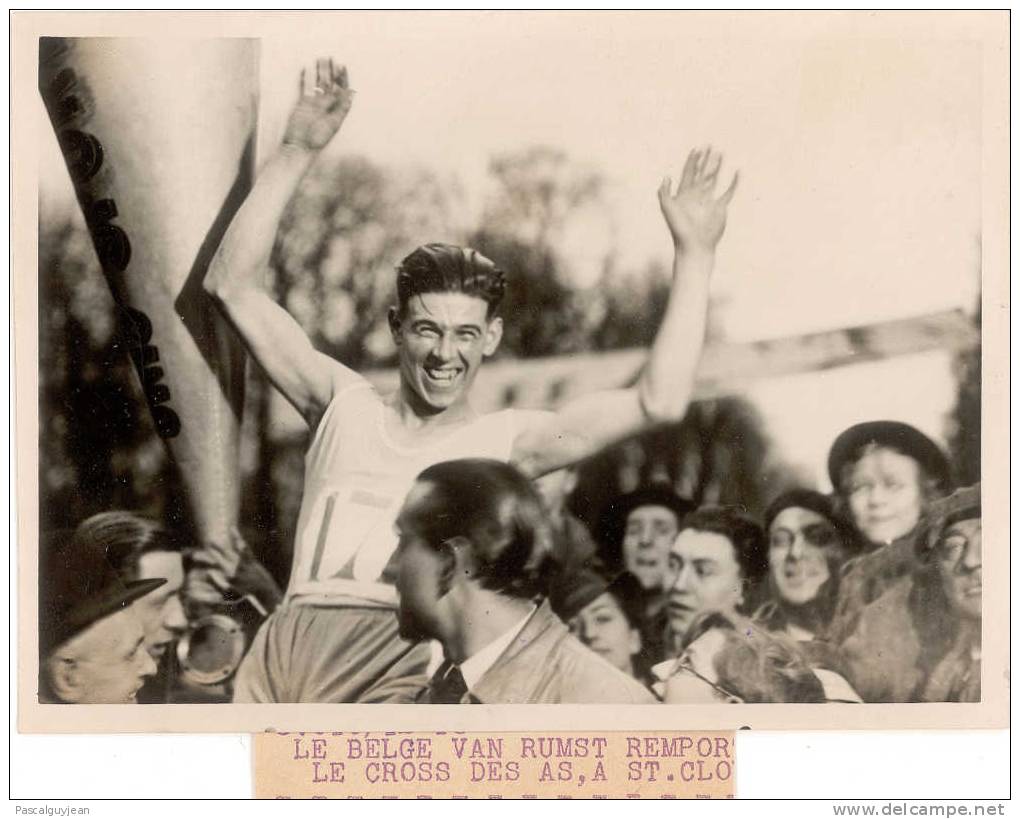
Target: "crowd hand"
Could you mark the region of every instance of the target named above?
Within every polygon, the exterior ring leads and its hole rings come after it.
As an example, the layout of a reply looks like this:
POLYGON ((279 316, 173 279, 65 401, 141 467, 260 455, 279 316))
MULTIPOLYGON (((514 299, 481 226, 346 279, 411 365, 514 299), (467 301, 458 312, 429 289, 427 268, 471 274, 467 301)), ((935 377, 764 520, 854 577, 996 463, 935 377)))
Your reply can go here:
POLYGON ((723 234, 726 225, 727 209, 737 187, 738 177, 736 172, 727 189, 717 197, 715 191, 722 163, 722 155, 708 147, 703 150, 692 150, 689 154, 675 192, 672 178, 668 176, 662 180, 658 193, 661 208, 675 245, 684 252, 713 251, 723 234))
POLYGON ((318 151, 325 147, 339 130, 350 109, 355 92, 349 88, 346 66, 335 67, 332 58, 324 59, 316 60, 314 85, 309 87, 307 71, 302 69, 300 80, 300 95, 288 121, 283 140, 285 145, 312 151, 318 151))
POLYGON ((226 545, 211 541, 190 554, 192 571, 189 575, 189 594, 198 602, 221 602, 225 599, 253 596, 265 607, 270 610, 276 607, 282 598, 282 593, 272 576, 255 556, 237 528, 232 526, 226 545))

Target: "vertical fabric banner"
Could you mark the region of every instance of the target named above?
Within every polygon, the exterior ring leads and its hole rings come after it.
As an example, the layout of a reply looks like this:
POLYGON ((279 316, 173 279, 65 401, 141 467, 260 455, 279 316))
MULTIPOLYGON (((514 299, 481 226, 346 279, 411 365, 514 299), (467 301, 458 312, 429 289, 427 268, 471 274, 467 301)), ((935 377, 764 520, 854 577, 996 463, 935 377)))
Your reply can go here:
POLYGON ((195 40, 108 38, 41 38, 39 86, 105 276, 117 303, 118 332, 131 356, 158 434, 163 438, 181 474, 197 536, 223 543, 239 511, 239 432, 244 395, 245 356, 241 346, 202 290, 203 276, 230 221, 249 190, 253 177, 258 98, 258 43, 250 39, 195 40))

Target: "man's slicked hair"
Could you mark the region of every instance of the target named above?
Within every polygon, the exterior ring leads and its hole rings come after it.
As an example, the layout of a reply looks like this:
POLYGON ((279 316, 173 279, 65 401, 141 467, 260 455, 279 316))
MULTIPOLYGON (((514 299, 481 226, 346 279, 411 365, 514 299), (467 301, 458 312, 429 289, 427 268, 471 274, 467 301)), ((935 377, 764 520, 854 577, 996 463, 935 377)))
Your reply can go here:
POLYGON ((116 510, 96 514, 82 522, 74 531, 71 541, 76 544, 95 543, 105 548, 107 557, 115 571, 127 582, 138 580, 139 562, 142 556, 154 552, 182 552, 181 544, 165 529, 153 520, 129 511, 116 510))
POLYGON ((470 543, 476 568, 475 580, 483 587, 512 597, 530 599, 546 593, 544 576, 549 565, 552 539, 550 526, 540 497, 530 480, 514 467, 504 462, 486 459, 461 459, 431 465, 418 476, 418 480, 430 486, 413 516, 414 529, 436 550, 454 538, 463 538, 470 543))
POLYGON ((419 247, 402 260, 397 269, 397 287, 398 305, 401 315, 405 312, 409 300, 416 295, 441 292, 456 292, 480 298, 488 304, 487 317, 493 318, 505 293, 505 275, 493 262, 473 249, 442 243, 431 243, 419 247))

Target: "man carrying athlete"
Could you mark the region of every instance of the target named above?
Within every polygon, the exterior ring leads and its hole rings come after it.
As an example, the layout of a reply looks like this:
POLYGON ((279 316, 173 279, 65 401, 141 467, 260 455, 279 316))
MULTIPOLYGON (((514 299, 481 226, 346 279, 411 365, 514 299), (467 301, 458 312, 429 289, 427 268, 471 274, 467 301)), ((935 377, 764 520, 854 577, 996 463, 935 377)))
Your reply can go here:
POLYGON ((312 431, 290 580, 285 601, 262 627, 236 677, 234 699, 241 702, 411 702, 427 681, 428 646, 407 644, 397 633, 394 561, 398 540, 393 527, 398 510, 416 475, 433 463, 468 457, 507 460, 534 478, 577 462, 649 425, 684 417, 703 343, 710 276, 737 177, 718 198, 714 193, 722 158, 708 150, 691 152, 675 191, 668 177, 659 188, 660 203, 675 246, 674 279, 665 315, 637 386, 578 398, 555 412, 507 410, 478 415, 469 404, 470 388, 484 359, 496 352, 503 328, 497 312, 506 282, 496 264, 470 249, 444 244, 425 244, 406 257, 397 270, 397 302, 388 316, 399 359, 400 386, 391 396, 380 396, 359 374, 314 349, 298 323, 272 298, 263 281, 281 216, 304 174, 341 127, 353 100, 345 69, 319 59, 314 89, 301 91, 279 150, 268 160, 226 234, 205 280, 206 288, 271 381, 305 419, 312 431))

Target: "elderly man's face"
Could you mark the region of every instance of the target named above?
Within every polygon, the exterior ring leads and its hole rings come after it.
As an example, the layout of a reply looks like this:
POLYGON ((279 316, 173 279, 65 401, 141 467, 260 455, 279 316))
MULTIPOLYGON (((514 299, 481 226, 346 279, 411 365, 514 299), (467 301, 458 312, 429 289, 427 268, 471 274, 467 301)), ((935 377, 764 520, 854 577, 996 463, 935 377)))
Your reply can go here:
POLYGON ((969 519, 955 522, 947 528, 937 546, 936 560, 944 592, 951 609, 959 616, 977 620, 981 619, 982 589, 982 528, 980 519, 969 519))
POLYGON ((134 703, 146 677, 156 673, 156 666, 145 647, 143 628, 133 607, 128 607, 97 622, 56 651, 62 668, 56 672, 62 679, 61 697, 67 701, 78 703, 101 704, 134 703))

